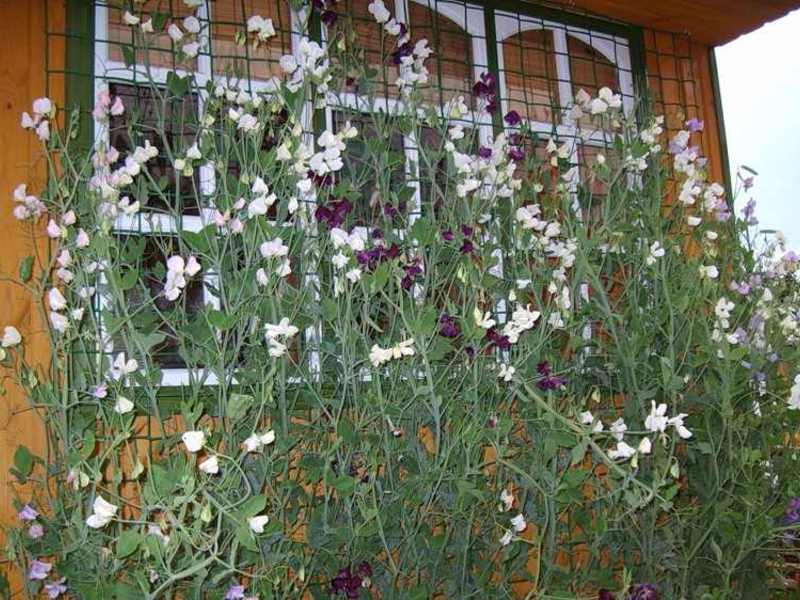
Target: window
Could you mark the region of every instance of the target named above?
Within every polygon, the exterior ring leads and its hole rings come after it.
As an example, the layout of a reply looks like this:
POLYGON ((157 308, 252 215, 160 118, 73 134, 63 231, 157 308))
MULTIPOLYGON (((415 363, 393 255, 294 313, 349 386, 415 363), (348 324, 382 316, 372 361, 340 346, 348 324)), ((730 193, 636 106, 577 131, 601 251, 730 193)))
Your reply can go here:
MULTIPOLYGON (((151 48, 142 47, 137 31, 124 23, 123 10, 105 2, 95 3, 95 88, 123 98, 128 109, 122 117, 113 117, 102 135, 120 151, 120 159, 146 141, 160 149, 159 158, 148 165, 152 177, 135 191, 143 209, 138 215, 117 217, 115 233, 138 252, 136 263, 145 276, 145 286, 130 293, 131 306, 144 299, 143 293, 158 294, 158 264, 171 252, 177 231, 203 231, 216 208, 209 203, 215 192, 238 196, 243 194, 253 173, 242 173, 237 159, 225 166, 202 164, 191 177, 181 177, 173 170, 169 149, 183 152, 194 141, 206 100, 203 94, 171 94, 171 71, 193 73, 198 89, 221 81, 251 92, 268 94, 273 78, 281 75, 279 61, 282 55, 296 53, 304 32, 299 31, 306 15, 295 13, 288 0, 208 0, 193 10, 180 1, 144 0, 133 5, 137 11, 151 15, 159 31, 194 14, 198 31, 182 26, 183 37, 161 35, 151 48), (255 13, 272 20, 277 34, 256 47, 244 40, 247 19, 255 13), (165 115, 166 136, 154 136, 157 114, 165 115)), ((567 110, 580 88, 594 95, 602 86, 622 95, 625 111, 633 110, 633 79, 630 43, 624 33, 599 25, 576 26, 559 22, 557 16, 541 18, 529 14, 456 0, 383 0, 397 20, 408 25, 414 39, 427 38, 435 51, 426 63, 431 78, 421 91, 426 113, 444 117, 450 100, 462 95, 470 110, 462 122, 472 151, 492 139, 496 126, 491 116, 477 111, 471 100, 473 83, 491 69, 489 55, 496 56, 499 111, 517 111, 537 137, 525 141, 529 156, 545 158, 546 143, 552 138, 570 143, 569 161, 582 169, 589 169, 599 153, 608 154, 606 131, 593 131, 580 137, 578 129, 587 124, 572 118, 567 110), (490 54, 488 39, 497 41, 490 54)), ((338 132, 348 120, 359 129, 359 137, 349 142, 341 178, 352 184, 346 195, 353 208, 346 222, 369 231, 379 226, 390 239, 401 239, 419 215, 435 217, 441 209, 441 172, 448 167, 440 132, 434 124, 411 132, 396 115, 403 102, 395 82, 401 73, 392 55, 393 38, 386 35, 367 9, 370 0, 339 0, 337 23, 322 29, 322 43, 340 39, 364 49, 354 64, 343 65, 347 77, 342 89, 331 90, 315 121, 310 105, 303 117, 303 131, 311 132, 313 122, 338 132), (378 135, 389 141, 390 153, 377 164, 371 146, 378 135), (420 165, 418 148, 436 149, 429 163, 420 165), (374 192, 379 189, 391 190, 385 198, 374 192)), ((178 348, 171 344, 168 325, 150 323, 166 337, 154 354, 164 373, 163 384, 182 384, 188 376, 178 348)), ((195 312, 220 304, 214 293, 214 273, 204 272, 182 298, 195 312)), ((319 372, 320 323, 313 323, 305 330, 305 348, 292 347, 292 362, 308 361, 310 372, 319 372)), ((290 284, 295 294, 319 293, 319 275, 296 271, 290 284)), ((546 188, 555 184, 546 160, 536 170, 525 173, 526 187, 541 182, 546 188)), ((275 146, 268 130, 252 153, 275 146)), ((313 222, 300 237, 313 246, 316 233, 313 222)), ((274 228, 280 219, 273 207, 266 216, 274 228)), ((505 303, 501 298, 495 307, 502 322, 505 303)), ((292 254, 301 255, 309 249, 292 246, 292 254)), ((600 184, 590 190, 592 195, 603 196, 600 184)), ((502 275, 501 256, 492 271, 502 275)))
MULTIPOLYGON (((535 152, 541 153, 542 140, 554 139, 559 144, 568 143, 570 162, 585 171, 590 168, 599 153, 610 154, 609 137, 605 131, 590 129, 587 117, 575 119, 568 110, 581 88, 594 97, 603 86, 621 95, 624 112, 633 111, 634 94, 630 42, 626 37, 520 14, 500 11, 495 14, 501 105, 504 114, 515 109, 540 140, 535 152)), ((590 192, 601 195, 604 189, 598 183, 590 192)), ((538 183, 552 185, 552 181, 544 179, 538 183)))

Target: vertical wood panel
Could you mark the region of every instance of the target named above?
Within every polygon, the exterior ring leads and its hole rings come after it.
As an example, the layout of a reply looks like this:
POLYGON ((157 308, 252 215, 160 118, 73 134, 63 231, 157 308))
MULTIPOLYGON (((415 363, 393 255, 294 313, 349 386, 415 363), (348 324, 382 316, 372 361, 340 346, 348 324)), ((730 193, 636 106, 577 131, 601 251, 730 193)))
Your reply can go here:
MULTIPOLYGON (((29 192, 36 193, 41 189, 45 173, 38 140, 30 132, 22 130, 19 124, 21 111, 30 111, 32 99, 45 95, 46 85, 45 60, 45 12, 51 10, 52 27, 58 27, 60 17, 59 2, 41 0, 0 0, 0 37, 3 41, 3 50, 0 54, 0 229, 3 241, 3 251, 0 255, 0 273, 15 275, 20 257, 31 254, 34 244, 24 226, 12 217, 12 191, 18 183, 27 183, 29 192)), ((26 398, 10 381, 5 381, 7 395, 0 400, 0 521, 4 525, 17 523, 13 504, 14 492, 9 471, 16 446, 23 444, 39 455, 45 450, 45 441, 39 417, 28 409, 26 398)), ((40 321, 38 306, 19 288, 7 283, 0 283, 0 326, 13 325, 19 329, 24 339, 27 360, 36 363, 47 363, 48 347, 44 324, 40 321)), ((59 106, 63 105, 62 88, 50 94, 59 106)), ((12 591, 20 588, 19 574, 11 572, 12 591)), ((47 250, 44 235, 35 242, 40 250, 47 250)), ((21 497, 26 501, 28 491, 21 488, 21 497)), ((57 60, 58 46, 53 51, 57 60)), ((43 224, 37 227, 43 234, 43 224)))

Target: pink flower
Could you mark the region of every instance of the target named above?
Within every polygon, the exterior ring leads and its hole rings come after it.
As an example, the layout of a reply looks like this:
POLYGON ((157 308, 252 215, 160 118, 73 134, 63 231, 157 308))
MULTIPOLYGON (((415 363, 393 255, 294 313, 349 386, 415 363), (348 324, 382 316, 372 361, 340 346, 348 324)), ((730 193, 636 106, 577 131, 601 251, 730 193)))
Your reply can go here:
POLYGON ((52 600, 57 598, 68 590, 64 583, 67 579, 63 577, 59 580, 51 583, 45 584, 44 590, 47 595, 48 599, 52 600))
POLYGON ((44 530, 42 525, 35 523, 28 529, 28 534, 31 539, 37 539, 41 538, 44 534, 44 530))
POLYGON ((36 519, 40 514, 33 508, 26 503, 18 513, 18 518, 23 521, 32 521, 36 519))
POLYGON ((41 561, 35 559, 31 562, 28 574, 28 578, 31 580, 44 580, 52 569, 52 564, 41 561))

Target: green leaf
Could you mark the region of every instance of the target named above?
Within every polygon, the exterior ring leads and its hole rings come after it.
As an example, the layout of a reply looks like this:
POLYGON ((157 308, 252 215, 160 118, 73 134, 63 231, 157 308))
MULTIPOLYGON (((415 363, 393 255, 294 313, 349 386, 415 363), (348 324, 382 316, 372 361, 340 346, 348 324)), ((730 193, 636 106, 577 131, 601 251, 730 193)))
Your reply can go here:
POLYGON ((32 274, 33 263, 34 259, 31 255, 24 257, 20 260, 18 270, 19 279, 23 282, 27 282, 30 278, 32 274))
POLYGON ((221 331, 225 331, 233 327, 236 324, 237 316, 228 314, 218 310, 212 310, 208 312, 208 321, 216 328, 221 331))
POLYGON ((141 541, 141 537, 140 533, 131 529, 122 531, 117 541, 116 550, 117 558, 126 558, 135 552, 138 548, 141 541))
POLYGON ((340 495, 345 496, 351 495, 355 489, 355 478, 347 475, 342 475, 333 480, 332 486, 340 495))
POLYGON ((428 245, 433 241, 433 237, 435 232, 435 228, 429 219, 423 217, 416 220, 411 229, 411 238, 416 240, 422 246, 428 245))
POLYGON ((259 550, 248 524, 246 523, 237 527, 235 533, 236 537, 240 544, 242 546, 254 552, 259 550))
POLYGON ((239 509, 238 512, 241 518, 245 520, 257 515, 265 509, 267 500, 265 496, 261 495, 256 495, 247 499, 239 509))
POLYGON ((135 54, 133 49, 130 45, 124 44, 121 47, 124 62, 126 67, 131 67, 135 62, 135 54))
POLYGON ((14 456, 14 465, 17 471, 23 478, 27 478, 31 474, 35 460, 34 456, 25 446, 21 445, 17 447, 14 456))
POLYGON ((238 394, 235 393, 230 396, 226 409, 226 416, 235 421, 244 417, 247 411, 253 403, 254 399, 252 395, 238 394))
POLYGON ((122 291, 126 291, 131 289, 136 286, 139 279, 139 273, 138 269, 133 268, 125 271, 122 276, 118 278, 118 286, 122 291))
POLYGON ((373 295, 384 288, 389 279, 392 267, 389 262, 384 262, 377 267, 371 277, 371 281, 370 290, 373 295))
POLYGON ((330 298, 326 297, 321 298, 320 306, 323 320, 327 322, 332 322, 336 320, 338 313, 338 308, 336 302, 330 298))
POLYGON ((176 97, 181 97, 187 94, 189 87, 189 77, 181 77, 173 72, 167 72, 167 87, 171 94, 176 97))

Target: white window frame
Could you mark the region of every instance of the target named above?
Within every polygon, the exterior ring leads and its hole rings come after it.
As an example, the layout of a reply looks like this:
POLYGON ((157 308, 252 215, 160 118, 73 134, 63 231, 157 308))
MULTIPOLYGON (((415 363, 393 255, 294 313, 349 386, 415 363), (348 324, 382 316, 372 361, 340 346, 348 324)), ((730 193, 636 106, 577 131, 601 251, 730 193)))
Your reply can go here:
MULTIPOLYGON (((194 71, 136 64, 129 66, 122 62, 109 59, 109 46, 117 44, 109 40, 109 6, 102 4, 95 5, 94 75, 93 90, 95 95, 111 82, 138 86, 144 81, 162 87, 166 86, 168 74, 173 72, 180 77, 192 76, 199 89, 209 83, 229 83, 227 76, 212 73, 210 29, 213 5, 204 1, 194 13, 202 27, 198 39, 200 50, 194 71)), ((212 222, 213 207, 200 209, 198 216, 182 214, 178 220, 171 215, 158 212, 143 211, 134 216, 118 216, 112 228, 113 233, 151 235, 175 235, 182 231, 199 232, 212 222)), ((161 369, 162 376, 159 385, 163 387, 180 387, 190 385, 193 379, 202 381, 203 385, 217 385, 219 381, 216 375, 203 369, 196 369, 191 373, 189 367, 161 369)), ((305 37, 299 31, 305 15, 296 13, 285 0, 280 0, 290 12, 291 34, 291 53, 297 57, 301 39, 305 37)), ((199 193, 204 196, 212 195, 216 188, 215 168, 209 164, 199 166, 199 193)), ((217 310, 221 307, 219 301, 209 290, 218 280, 218 274, 203 269, 203 304, 217 310)), ((309 366, 312 373, 319 373, 318 336, 314 325, 304 331, 307 342, 311 343, 309 355, 309 366)), ((94 144, 109 147, 109 127, 95 119, 94 124, 94 144)), ((239 80, 252 92, 270 91, 271 81, 258 79, 239 80)), ((113 342, 106 334, 105 324, 101 322, 101 351, 107 355, 113 352, 113 342)), ((197 93, 195 97, 198 120, 202 117, 206 100, 204 93, 197 93)), ((312 110, 309 104, 301 118, 302 124, 306 132, 310 127, 312 110)), ((103 293, 98 293, 98 307, 100 311, 108 310, 108 300, 103 293)), ((101 273, 98 287, 102 290, 108 283, 105 275, 101 273)), ((299 378, 290 378, 290 382, 298 382, 299 378)), ((310 275, 303 284, 308 285, 310 275)))

